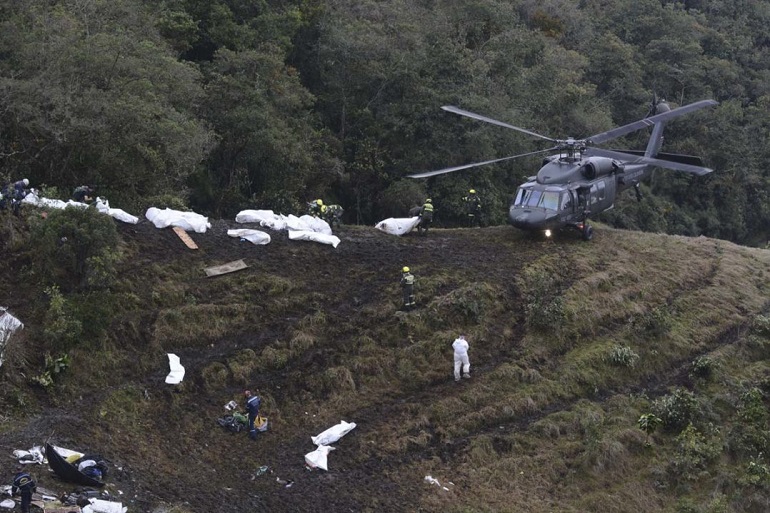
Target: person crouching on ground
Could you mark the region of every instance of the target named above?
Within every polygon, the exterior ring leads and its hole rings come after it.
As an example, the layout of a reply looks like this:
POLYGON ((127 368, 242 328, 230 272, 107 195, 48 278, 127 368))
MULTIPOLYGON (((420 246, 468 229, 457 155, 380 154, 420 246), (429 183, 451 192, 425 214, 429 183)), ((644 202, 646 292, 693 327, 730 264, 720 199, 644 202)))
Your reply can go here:
POLYGON ((454 350, 454 377, 456 382, 459 382, 461 378, 461 369, 462 371, 462 377, 466 378, 470 378, 469 369, 470 371, 469 354, 468 356, 469 345, 464 335, 461 335, 453 342, 452 346, 454 350))
POLYGON ((255 421, 258 416, 261 403, 261 398, 247 389, 244 393, 246 400, 246 408, 248 412, 248 421, 249 437, 254 440, 257 438, 257 431, 255 425, 255 421))

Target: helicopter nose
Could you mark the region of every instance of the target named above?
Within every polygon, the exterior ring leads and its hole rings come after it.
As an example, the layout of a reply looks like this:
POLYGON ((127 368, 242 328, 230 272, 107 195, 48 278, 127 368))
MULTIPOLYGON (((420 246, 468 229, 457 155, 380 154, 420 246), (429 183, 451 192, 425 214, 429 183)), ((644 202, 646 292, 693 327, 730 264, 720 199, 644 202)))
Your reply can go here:
POLYGON ((544 226, 546 219, 546 215, 544 211, 529 209, 523 209, 512 207, 509 212, 509 219, 511 224, 517 228, 526 230, 531 229, 539 229, 544 226))

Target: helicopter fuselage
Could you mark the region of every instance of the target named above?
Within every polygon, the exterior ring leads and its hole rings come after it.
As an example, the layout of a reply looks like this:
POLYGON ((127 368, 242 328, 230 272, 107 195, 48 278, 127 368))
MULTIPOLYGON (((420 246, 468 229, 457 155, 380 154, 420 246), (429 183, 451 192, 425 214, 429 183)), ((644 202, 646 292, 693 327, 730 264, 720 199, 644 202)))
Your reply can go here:
POLYGON ((518 188, 515 198, 509 207, 509 220, 512 225, 523 230, 556 230, 569 225, 582 229, 587 217, 613 207, 617 193, 638 183, 644 176, 648 165, 625 165, 621 162, 605 157, 584 157, 574 153, 569 155, 557 155, 547 158, 536 176, 532 177, 518 188))

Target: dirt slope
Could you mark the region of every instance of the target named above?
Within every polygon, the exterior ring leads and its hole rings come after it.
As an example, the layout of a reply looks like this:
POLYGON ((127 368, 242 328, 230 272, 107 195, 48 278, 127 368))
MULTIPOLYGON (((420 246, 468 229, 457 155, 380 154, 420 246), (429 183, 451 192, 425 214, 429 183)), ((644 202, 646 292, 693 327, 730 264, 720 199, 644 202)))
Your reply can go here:
MULTIPOLYGON (((642 313, 631 281, 656 303, 673 304, 720 280, 714 242, 650 235, 646 242, 632 243, 629 233, 599 228, 594 241, 586 244, 569 231, 556 241, 532 238, 507 227, 431 231, 428 237, 387 235, 368 227, 341 227, 339 247, 288 240, 286 233, 272 232, 272 243, 261 247, 226 236, 229 223, 217 220, 206 234, 191 234, 200 250, 188 251, 170 229, 158 230, 148 223, 118 226, 124 242, 120 293, 135 298, 115 319, 108 351, 73 351, 74 368, 57 390, 23 389, 30 408, 18 408, 3 424, 0 445, 6 452, 51 440, 58 445, 105 455, 114 465, 109 488, 134 511, 206 512, 236 509, 258 511, 460 511, 477 504, 476 493, 484 495, 479 511, 506 509, 497 500, 533 505, 531 511, 581 511, 570 502, 575 491, 554 475, 529 476, 551 486, 516 483, 511 472, 490 471, 493 461, 536 456, 540 449, 522 447, 520 433, 539 433, 538 422, 559 411, 579 407, 589 384, 599 407, 618 394, 658 389, 687 382, 685 367, 692 356, 735 341, 749 317, 763 308, 746 300, 740 314, 700 347, 687 348, 655 370, 586 378, 571 366, 572 351, 584 340, 622 335, 629 314, 642 313), (537 277, 541 267, 558 280, 558 290, 581 294, 582 286, 608 293, 604 280, 619 284, 616 294, 633 298, 622 309, 592 310, 569 317, 582 335, 549 345, 559 334, 536 338, 527 322, 527 298, 519 280, 524 270, 537 277), (223 431, 215 422, 227 400, 238 399, 243 388, 260 388, 273 429, 255 442, 223 431), (329 456, 330 472, 305 470, 303 455, 315 448, 309 438, 342 420, 358 423, 329 456), (470 334, 473 379, 458 385, 451 379, 451 341, 460 331, 470 334), (399 270, 407 264, 417 275, 417 310, 400 313, 399 270), (664 239, 674 260, 679 251, 693 255, 691 264, 647 262, 644 253, 664 239), (647 290, 644 275, 657 265, 680 269, 664 291, 647 290), (187 371, 184 383, 177 388, 164 384, 167 351, 178 354, 187 371), (249 269, 216 278, 205 278, 202 268, 243 258, 249 269), (428 472, 455 483, 447 493, 422 481, 428 472), (254 473, 263 464, 271 468, 267 476, 254 473), (479 490, 477 482, 490 483, 489 489, 479 490), (277 478, 295 483, 287 488, 277 478)), ((35 310, 29 300, 10 301, 17 316, 31 318, 35 310)), ((39 468, 40 484, 62 492, 70 488, 39 468)), ((605 486, 593 476, 586 492, 605 486)), ((632 427, 636 404, 627 413, 632 427)), ((36 338, 30 322, 27 338, 36 338)))

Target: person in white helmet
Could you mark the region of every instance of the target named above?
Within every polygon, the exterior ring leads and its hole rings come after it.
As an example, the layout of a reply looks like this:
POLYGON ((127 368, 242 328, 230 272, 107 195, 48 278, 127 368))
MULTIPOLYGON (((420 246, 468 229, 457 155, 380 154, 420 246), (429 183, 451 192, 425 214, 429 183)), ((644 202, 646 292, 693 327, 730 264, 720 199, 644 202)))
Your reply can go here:
POLYGON ((461 370, 462 372, 462 377, 466 378, 470 378, 470 365, 468 352, 469 350, 469 345, 464 335, 460 335, 453 343, 452 346, 454 350, 454 377, 456 382, 461 381, 461 370))

